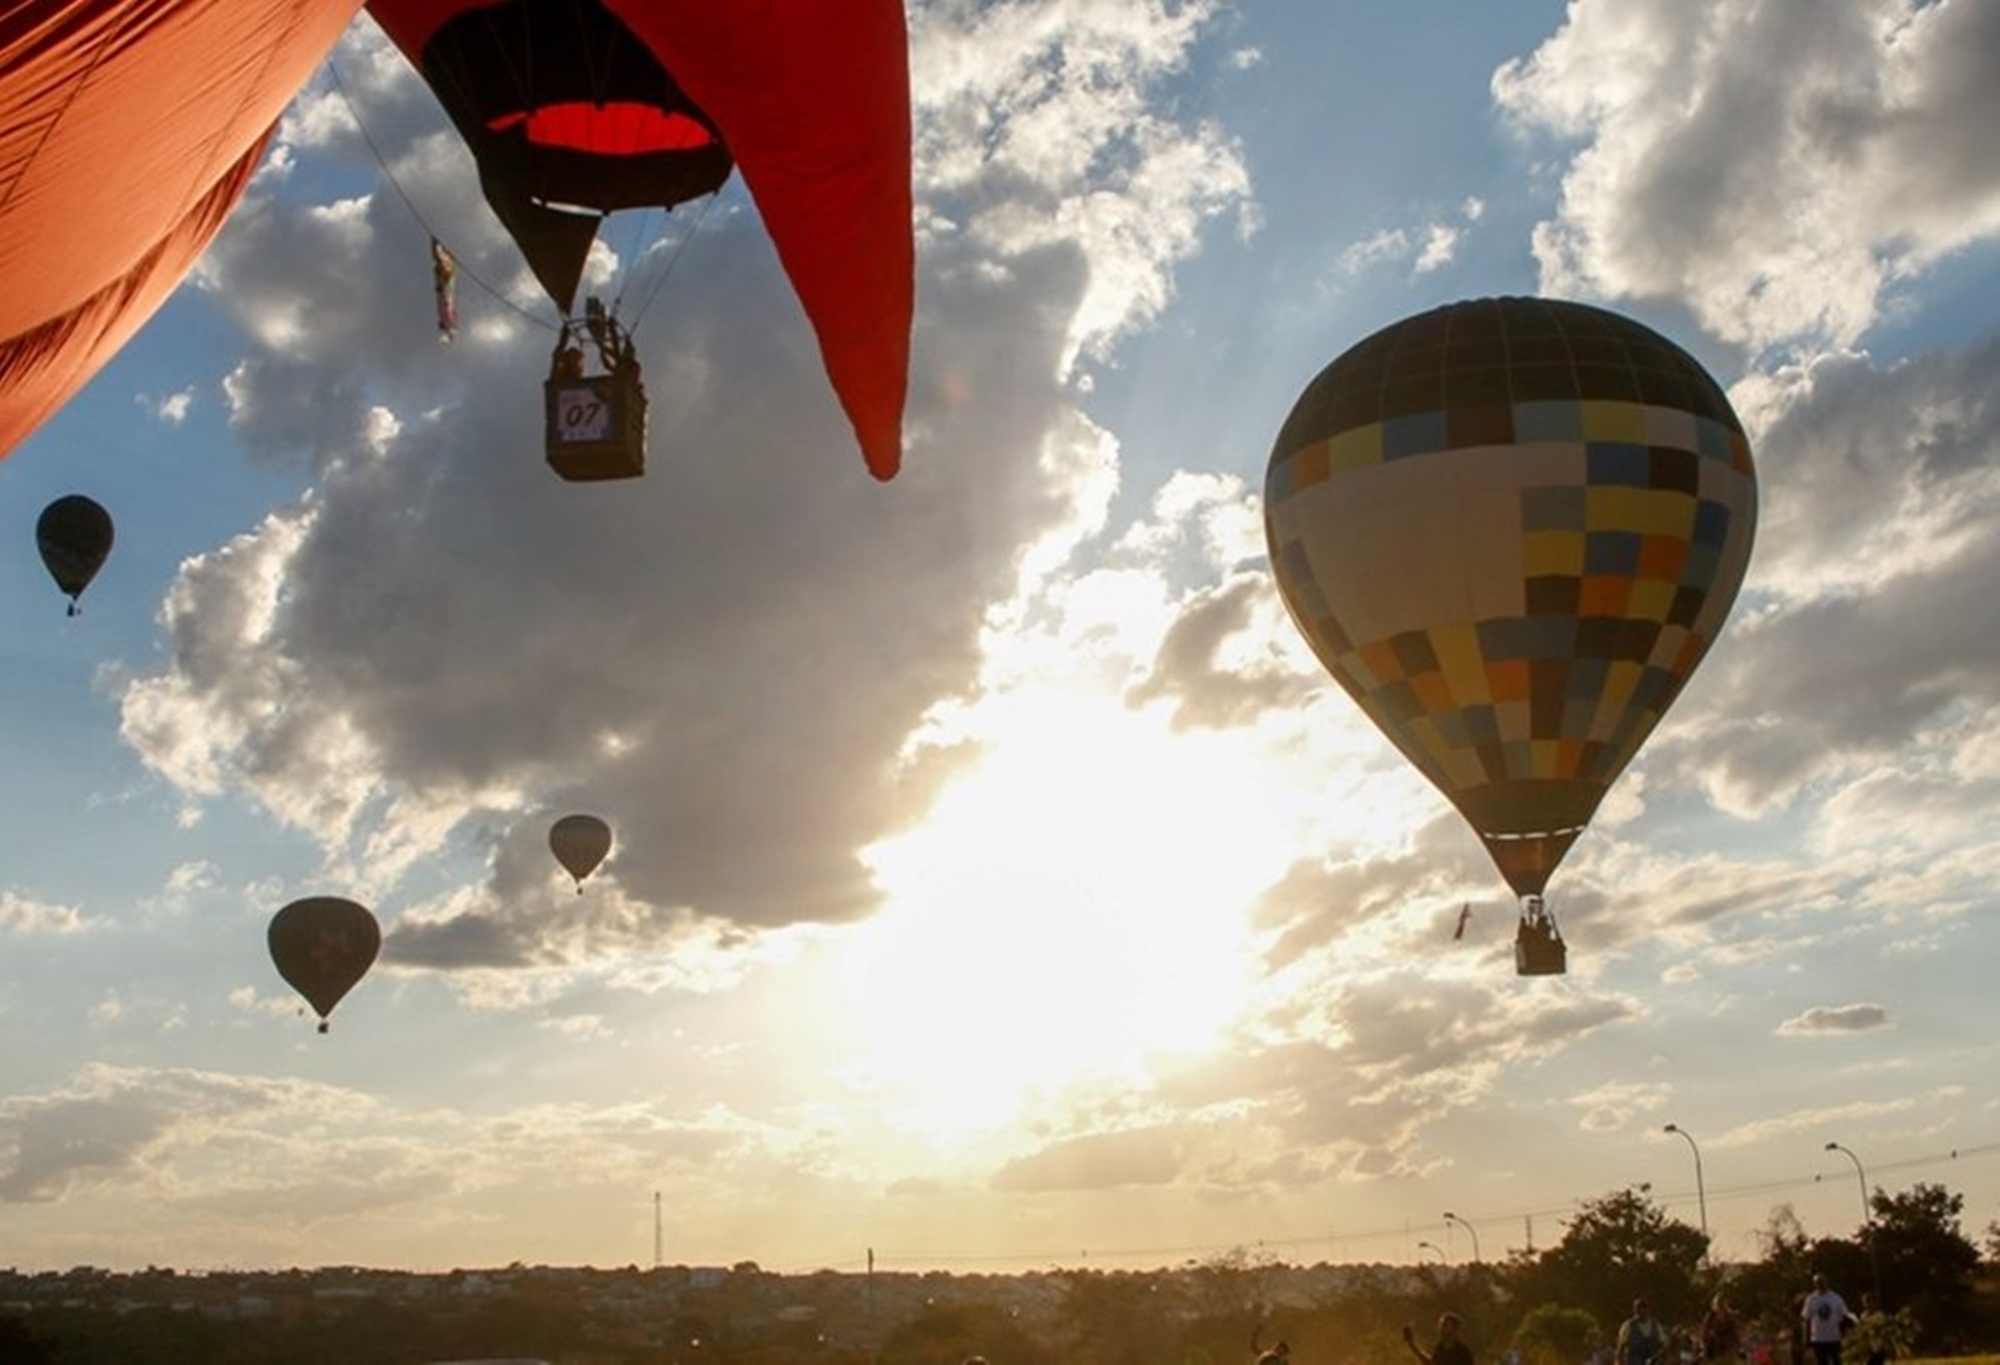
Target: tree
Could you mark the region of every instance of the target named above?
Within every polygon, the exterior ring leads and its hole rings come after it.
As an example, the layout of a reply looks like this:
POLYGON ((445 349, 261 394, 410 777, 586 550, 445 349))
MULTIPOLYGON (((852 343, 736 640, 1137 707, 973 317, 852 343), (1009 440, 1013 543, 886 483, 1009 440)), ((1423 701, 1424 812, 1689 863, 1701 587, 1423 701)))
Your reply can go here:
POLYGON ((1741 1267, 1726 1292, 1739 1318, 1765 1332, 1790 1334, 1795 1328, 1799 1310, 1816 1267, 1815 1248, 1790 1204, 1775 1206, 1757 1237, 1762 1253, 1761 1260, 1741 1267))
POLYGON ((1063 1358, 1079 1365, 1152 1365, 1173 1358, 1179 1340, 1175 1325, 1182 1315, 1175 1283, 1150 1275, 1116 1272, 1073 1271, 1064 1276, 1064 1293, 1060 1313, 1071 1347, 1063 1358))
POLYGON ((1512 1344, 1526 1365, 1564 1365, 1585 1358, 1594 1344, 1602 1338, 1602 1329, 1597 1319, 1584 1310, 1544 1302, 1528 1313, 1515 1333, 1512 1344))
POLYGON ((1907 1308, 1915 1319, 1919 1347, 1954 1344, 1965 1335, 1980 1259, 1977 1247, 1959 1231, 1964 1198, 1941 1185, 1918 1183, 1907 1194, 1891 1195, 1877 1189, 1872 1198, 1874 1251, 1880 1270, 1884 1307, 1907 1308))
POLYGON ((922 1365, 926 1362, 963 1360, 975 1355, 1027 1365, 1049 1365, 1054 1359, 999 1305, 984 1303, 929 1304, 917 1316, 897 1326, 884 1341, 877 1358, 884 1365, 922 1365))
POLYGON ((1587 1203, 1572 1220, 1562 1241, 1522 1269, 1521 1301, 1562 1303, 1583 1308, 1601 1323, 1623 1322, 1635 1297, 1646 1297, 1662 1320, 1672 1324, 1698 1319, 1706 1296, 1702 1262, 1708 1242, 1696 1228, 1671 1218, 1645 1194, 1628 1188, 1587 1203))

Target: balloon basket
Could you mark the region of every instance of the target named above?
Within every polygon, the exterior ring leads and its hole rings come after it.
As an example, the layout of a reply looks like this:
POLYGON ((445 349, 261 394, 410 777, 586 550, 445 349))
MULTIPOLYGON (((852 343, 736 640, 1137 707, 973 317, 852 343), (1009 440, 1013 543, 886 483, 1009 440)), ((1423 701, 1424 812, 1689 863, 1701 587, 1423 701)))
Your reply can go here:
POLYGON ((1567 948, 1554 921, 1538 895, 1524 901, 1515 947, 1516 975, 1524 977, 1566 975, 1567 948))
POLYGON ((581 378, 551 379, 545 383, 546 413, 546 458, 553 470, 564 480, 586 482, 641 477, 645 469, 646 395, 635 370, 581 378))

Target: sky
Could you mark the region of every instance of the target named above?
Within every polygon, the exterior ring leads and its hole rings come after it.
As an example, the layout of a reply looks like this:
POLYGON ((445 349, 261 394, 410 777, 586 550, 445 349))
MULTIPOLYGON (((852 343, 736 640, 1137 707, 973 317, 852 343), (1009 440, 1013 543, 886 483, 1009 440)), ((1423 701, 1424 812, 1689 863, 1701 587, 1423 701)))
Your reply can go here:
POLYGON ((1967 0, 1373 0, 1273 6, 1210 0, 911 0, 919 289, 903 474, 885 486, 865 474, 796 302, 740 183, 703 208, 612 220, 590 277, 635 323, 651 399, 649 472, 636 484, 565 485, 542 462, 539 415, 551 317, 430 94, 364 17, 292 107, 250 193, 184 287, 89 388, 0 465, 1 698, 0 975, 0 1229, 20 1267, 648 1264, 657 1191, 668 1263, 972 1271, 1177 1264, 1242 1251, 1292 1262, 1489 1258, 1552 1244, 1580 1202, 1638 1186, 1743 1258, 1780 1208, 1811 1236, 1853 1234, 1868 1187, 1938 1182, 1965 1196, 1969 1235, 2000 1219, 2000 1103, 1991 972, 2000 952, 2000 549, 1987 510, 2000 490, 2000 8, 1967 0), (1280 423, 1314 373, 1382 325, 1460 298, 1531 292, 1612 307, 1673 337, 1723 382, 1751 434, 1762 486, 1758 544, 1730 627, 1550 884, 1570 974, 1515 977, 1512 899, 1472 834, 1321 671, 1283 613, 1263 548, 1261 481, 1280 423), (384 955, 320 1035, 266 957, 265 924, 286 901, 328 893, 375 909, 384 955), (34 517, 71 491, 113 510, 117 549, 72 620, 33 554, 34 517), (549 824, 575 810, 609 821, 615 849, 579 895, 547 852, 549 824), (461 335, 441 346, 431 321, 429 230, 460 258, 461 335))

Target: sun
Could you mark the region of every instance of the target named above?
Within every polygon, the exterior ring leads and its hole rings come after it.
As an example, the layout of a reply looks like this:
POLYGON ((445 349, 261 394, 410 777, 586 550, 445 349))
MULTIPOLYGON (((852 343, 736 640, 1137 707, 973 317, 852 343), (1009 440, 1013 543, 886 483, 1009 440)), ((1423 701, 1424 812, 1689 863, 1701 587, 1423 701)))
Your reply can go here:
POLYGON ((855 1075, 904 1107, 906 1119, 944 1138, 1018 1123, 1039 1105, 1102 1083, 1142 1084, 1166 1062, 1214 1048, 1257 988, 1256 954, 1248 911, 1290 856, 1291 821, 1268 805, 1257 752, 1239 736, 1175 731, 1164 709, 1131 710, 1118 699, 1052 690, 1012 694, 987 721, 989 742, 981 760, 944 793, 920 827, 868 852, 886 907, 853 935, 839 972, 845 1012, 862 1049, 855 1075))

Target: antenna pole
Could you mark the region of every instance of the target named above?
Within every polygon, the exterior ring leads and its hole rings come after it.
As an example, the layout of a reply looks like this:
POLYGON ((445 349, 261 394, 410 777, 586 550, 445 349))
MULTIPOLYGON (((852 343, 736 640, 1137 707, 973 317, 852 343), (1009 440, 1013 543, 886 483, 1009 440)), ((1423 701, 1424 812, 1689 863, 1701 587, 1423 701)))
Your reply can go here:
POLYGON ((663 1260, 663 1250, 661 1196, 660 1192, 656 1190, 653 1195, 654 1211, 653 1265, 656 1270, 661 1268, 663 1260))

